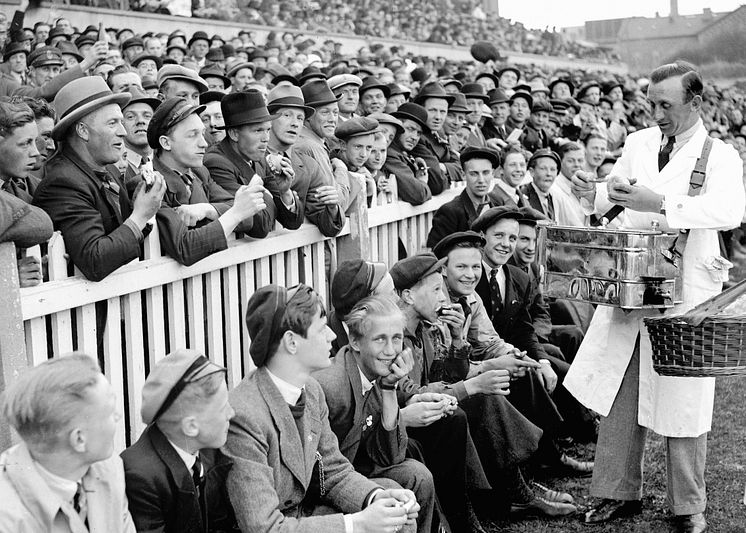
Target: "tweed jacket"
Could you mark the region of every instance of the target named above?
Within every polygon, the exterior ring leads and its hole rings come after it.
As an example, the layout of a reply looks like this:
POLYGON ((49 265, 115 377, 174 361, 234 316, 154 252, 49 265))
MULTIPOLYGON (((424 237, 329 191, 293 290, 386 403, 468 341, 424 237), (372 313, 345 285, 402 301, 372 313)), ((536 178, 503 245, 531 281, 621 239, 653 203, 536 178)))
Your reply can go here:
POLYGON ((505 205, 520 208, 529 206, 528 200, 519 188, 516 191, 518 195, 518 200, 517 202, 500 186, 496 180, 492 190, 487 194, 493 206, 501 206, 505 205))
POLYGON ((391 430, 387 430, 382 426, 381 415, 382 406, 381 389, 377 384, 363 397, 360 369, 348 344, 337 353, 331 366, 314 374, 324 391, 328 408, 331 428, 338 438, 340 450, 353 465, 357 471, 367 476, 372 474, 376 467, 386 467, 401 463, 405 459, 407 447, 407 436, 403 419, 399 417, 397 426, 391 430))
POLYGON ((302 440, 288 405, 268 374, 266 367, 259 367, 230 392, 230 402, 236 413, 230 424, 228 439, 223 451, 234 462, 227 479, 227 488, 241 531, 317 533, 345 533, 343 513, 359 512, 378 485, 356 472, 341 452, 329 423, 329 415, 323 390, 315 379, 310 377, 305 387, 306 402, 301 421, 303 432, 302 440), (318 505, 329 505, 337 510, 336 514, 310 516, 318 505))
POLYGON ((42 209, 30 205, 21 199, 0 189, 0 242, 14 241, 18 247, 25 248, 47 241, 53 233, 53 227, 50 218, 42 209))
POLYGON ((413 157, 405 152, 397 140, 394 140, 387 150, 387 156, 382 171, 387 175, 392 173, 396 177, 399 199, 414 205, 419 205, 430 199, 433 193, 429 187, 430 179, 425 183, 415 177, 416 170, 413 157))
POLYGON ((515 266, 507 264, 503 266, 506 279, 505 285, 504 304, 501 311, 497 314, 493 314, 492 299, 489 287, 490 272, 485 270, 477 285, 476 290, 491 317, 495 329, 502 339, 521 350, 527 351, 529 357, 535 360, 546 358, 546 353, 538 340, 533 326, 529 309, 532 301, 530 280, 527 274, 515 266))
POLYGON ((48 160, 45 167, 44 176, 35 193, 33 203, 45 210, 52 220, 55 229, 61 231, 65 240, 66 250, 72 261, 89 280, 99 281, 118 268, 139 256, 143 234, 123 223, 131 213, 132 207, 126 190, 117 173, 106 171, 119 188, 118 210, 106 193, 103 181, 69 147, 63 147, 48 160))
POLYGON ((86 494, 88 529, 74 509, 71 502, 61 500, 48 486, 39 473, 26 445, 23 442, 8 449, 0 457, 0 531, 18 533, 135 533, 135 527, 129 512, 125 492, 125 482, 121 459, 117 456, 92 464, 81 480, 86 494))
POLYGON ((238 531, 225 489, 225 478, 231 466, 230 462, 216 450, 204 450, 200 452, 205 477, 206 525, 203 521, 199 501, 191 472, 165 436, 155 424, 150 424, 135 444, 123 451, 121 455, 124 465, 127 496, 131 515, 138 531, 170 533, 218 533, 238 531))
MULTIPOLYGON (((469 230, 472 223, 479 215, 473 201, 469 196, 465 188, 461 194, 443 205, 434 213, 431 229, 427 241, 427 247, 432 248, 443 238, 451 233, 469 230)), ((488 196, 485 205, 487 207, 491 207, 495 205, 494 200, 488 196)))

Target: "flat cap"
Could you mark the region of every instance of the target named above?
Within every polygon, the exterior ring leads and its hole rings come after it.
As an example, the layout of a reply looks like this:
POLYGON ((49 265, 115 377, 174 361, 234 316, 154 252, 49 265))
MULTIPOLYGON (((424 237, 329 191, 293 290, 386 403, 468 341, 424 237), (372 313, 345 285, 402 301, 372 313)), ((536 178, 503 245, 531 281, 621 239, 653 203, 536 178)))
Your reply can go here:
POLYGON ((327 81, 329 86, 332 91, 347 85, 353 85, 361 88, 363 82, 361 78, 355 75, 346 73, 344 74, 340 74, 330 77, 327 81))
POLYGON ((476 232, 483 232, 500 220, 505 219, 511 219, 518 220, 522 217, 520 211, 517 207, 509 206, 499 206, 490 208, 482 213, 471 225, 471 229, 476 232))
POLYGON ((137 46, 144 47, 144 42, 142 38, 134 36, 125 40, 121 45, 121 50, 123 51, 131 47, 137 46))
POLYGON ((544 111, 547 112, 552 112, 553 110, 552 105, 548 102, 544 100, 536 100, 532 103, 531 110, 532 113, 544 111))
POLYGON ((197 114, 202 113, 205 109, 205 105, 189 105, 186 99, 181 97, 176 97, 168 99, 161 103, 155 111, 151 119, 147 129, 147 135, 148 143, 152 149, 156 149, 160 147, 159 140, 160 136, 165 135, 172 128, 193 114, 197 114))
POLYGON ((336 137, 342 140, 346 140, 358 136, 370 134, 378 130, 379 124, 377 120, 366 117, 354 117, 354 118, 341 122, 337 127, 335 133, 336 137))
POLYGON ((339 317, 344 318, 360 300, 370 295, 387 273, 387 268, 384 263, 370 262, 358 259, 343 262, 339 264, 331 283, 331 302, 339 317))
POLYGON ((494 169, 500 166, 501 162, 500 156, 498 152, 489 148, 483 148, 475 146, 468 146, 460 153, 460 162, 462 166, 467 162, 473 159, 487 159, 492 165, 494 169))
POLYGON ((199 88, 200 92, 208 91, 208 86, 204 79, 199 76, 195 71, 179 65, 165 65, 158 71, 157 82, 159 89, 168 79, 180 80, 190 82, 199 88))
POLYGON ((152 369, 145 381, 142 391, 141 417, 145 424, 149 424, 157 420, 175 401, 186 385, 216 373, 225 373, 227 369, 212 362, 199 351, 181 348, 175 351, 160 360, 152 369))
POLYGON ((514 93, 510 96, 509 101, 512 104, 515 100, 520 98, 524 99, 527 103, 530 109, 533 105, 533 98, 529 92, 519 91, 514 93))
POLYGON ((393 265, 390 271, 396 289, 400 291, 411 288, 424 278, 434 273, 439 272, 446 262, 446 258, 440 259, 434 254, 429 252, 425 252, 412 256, 408 257, 399 261, 393 265))
POLYGON ((481 248, 486 244, 485 238, 480 234, 474 231, 468 231, 456 232, 446 236, 435 245, 432 250, 436 257, 440 259, 446 258, 449 252, 460 243, 473 243, 481 248))
POLYGON ((32 51, 28 56, 27 63, 30 67, 34 67, 50 65, 56 65, 60 66, 64 65, 60 49, 54 46, 42 46, 32 51))
POLYGON ((527 164, 528 168, 532 167, 538 159, 543 158, 549 158, 555 161, 558 168, 561 166, 561 161, 559 155, 550 149, 548 148, 542 148, 535 151, 531 156, 527 164))
POLYGON ((518 209, 521 215, 518 220, 520 224, 524 224, 532 226, 536 226, 538 223, 549 220, 544 214, 533 208, 529 206, 518 209))
POLYGON ((367 117, 375 120, 379 123, 379 127, 382 124, 389 124, 395 126, 400 132, 404 132, 404 127, 401 121, 395 117, 387 113, 379 112, 369 114, 367 117))

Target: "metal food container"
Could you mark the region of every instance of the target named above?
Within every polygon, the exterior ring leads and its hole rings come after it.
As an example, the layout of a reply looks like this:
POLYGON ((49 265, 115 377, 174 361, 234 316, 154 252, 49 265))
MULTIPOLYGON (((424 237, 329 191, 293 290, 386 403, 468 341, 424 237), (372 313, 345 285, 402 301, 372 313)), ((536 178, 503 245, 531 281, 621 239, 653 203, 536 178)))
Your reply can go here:
POLYGON ((552 225, 539 227, 538 238, 538 261, 544 268, 544 294, 548 297, 576 300, 628 309, 659 308, 669 308, 682 301, 681 294, 682 286, 680 270, 663 255, 672 247, 677 234, 656 230, 585 228, 552 225))

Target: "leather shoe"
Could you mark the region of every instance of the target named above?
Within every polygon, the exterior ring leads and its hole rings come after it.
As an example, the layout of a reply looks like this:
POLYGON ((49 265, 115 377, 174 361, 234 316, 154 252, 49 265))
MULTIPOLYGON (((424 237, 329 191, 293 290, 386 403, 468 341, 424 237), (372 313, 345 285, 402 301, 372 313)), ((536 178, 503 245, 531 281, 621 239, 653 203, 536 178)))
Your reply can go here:
POLYGON ((567 475, 575 477, 588 477, 592 476, 594 467, 594 462, 590 461, 580 461, 565 454, 563 454, 560 459, 561 466, 561 470, 567 475))
POLYGON ((563 503, 567 503, 571 504, 574 503, 574 498, 568 493, 553 490, 546 487, 536 482, 532 483, 534 489, 539 491, 539 494, 546 500, 552 502, 563 503))
POLYGON ((585 513, 584 524, 601 524, 619 518, 632 516, 640 513, 642 509, 642 502, 639 500, 624 500, 604 499, 597 505, 585 513))
POLYGON ((532 500, 524 504, 511 503, 510 513, 515 514, 536 516, 555 517, 566 516, 571 515, 577 512, 577 507, 569 503, 549 501, 541 496, 535 496, 532 500))
POLYGON ((709 529, 703 512, 691 515, 676 516, 676 533, 703 533, 709 529))

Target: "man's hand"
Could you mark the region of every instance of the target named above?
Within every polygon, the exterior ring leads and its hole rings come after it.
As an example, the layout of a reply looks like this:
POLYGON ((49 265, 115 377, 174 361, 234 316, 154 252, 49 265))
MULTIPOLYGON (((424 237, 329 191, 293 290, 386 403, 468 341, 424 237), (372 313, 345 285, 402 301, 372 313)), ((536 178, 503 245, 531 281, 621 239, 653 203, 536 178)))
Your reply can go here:
POLYGON ((396 498, 386 495, 382 496, 376 495, 373 502, 362 511, 352 514, 353 527, 354 533, 391 533, 399 530, 408 520, 407 512, 396 498))
POLYGON ((85 56, 79 65, 84 72, 96 66, 101 61, 105 60, 109 51, 109 45, 104 41, 97 41, 85 52, 85 56))
POLYGON ((166 190, 165 178, 159 173, 155 173, 153 184, 148 188, 143 180, 135 190, 133 196, 133 209, 130 217, 140 229, 143 229, 147 223, 157 212, 161 205, 161 202, 166 190))
POLYGON ((537 362, 525 356, 525 352, 516 355, 514 351, 502 356, 486 360, 481 363, 484 371, 493 370, 507 370, 510 374, 512 378, 524 377, 528 369, 540 369, 541 365, 537 362))
POLYGON ((610 176, 607 182, 608 197, 611 202, 632 210, 640 212, 651 212, 656 213, 660 212, 660 208, 661 202, 664 196, 653 191, 647 187, 636 184, 636 180, 615 176, 610 176))
POLYGON ((414 367, 414 358, 411 349, 407 347, 394 358, 389 368, 391 373, 381 378, 381 383, 390 386, 396 385, 400 380, 405 378, 414 367))
POLYGON ((394 498, 405 510, 407 514, 407 524, 412 525, 416 525, 416 519, 421 506, 417 503, 415 494, 411 490, 405 489, 386 489, 375 494, 373 501, 384 498, 394 498))
POLYGON ((580 199, 584 198, 592 204, 595 200, 596 190, 596 181, 597 177, 595 173, 582 171, 576 171, 574 175, 571 178, 571 191, 576 197, 580 199))
POLYGON ((489 370, 465 381, 464 384, 468 394, 471 396, 478 394, 497 395, 509 395, 510 373, 506 370, 489 370))
POLYGON ((419 180, 424 182, 428 182, 428 168, 426 163, 423 158, 418 157, 414 159, 415 163, 416 170, 415 173, 415 177, 419 180))
POLYGON ((557 376, 548 360, 541 360, 540 367, 541 367, 538 371, 539 375, 543 382, 545 388, 549 393, 553 392, 557 384, 557 376))
POLYGON ((242 220, 247 220, 266 208, 266 204, 264 198, 264 185, 257 181, 239 188, 236 193, 233 205, 231 209, 235 209, 240 216, 242 220))
POLYGON ((454 339, 461 339, 464 324, 466 319, 459 304, 454 304, 454 305, 442 307, 439 316, 440 320, 449 327, 451 334, 454 339))
POLYGON ((202 220, 206 218, 212 220, 216 219, 218 215, 214 207, 208 203, 197 203, 199 204, 182 205, 174 208, 181 219, 187 227, 194 227, 202 220))
POLYGON ((20 287, 30 287, 38 285, 43 281, 41 265, 40 261, 35 256, 27 256, 18 260, 18 267, 19 283, 20 287))
POLYGON ((336 187, 332 185, 325 185, 317 188, 314 193, 317 200, 321 203, 328 206, 338 206, 340 200, 338 191, 336 187))
POLYGON ((289 190, 295 178, 295 173, 290 159, 284 156, 268 154, 266 158, 268 164, 273 173, 274 182, 277 184, 279 195, 281 196, 289 190))
POLYGON ((392 175, 388 175, 384 174, 379 178, 377 185, 378 189, 383 192, 388 193, 393 193, 393 181, 396 178, 392 175))

